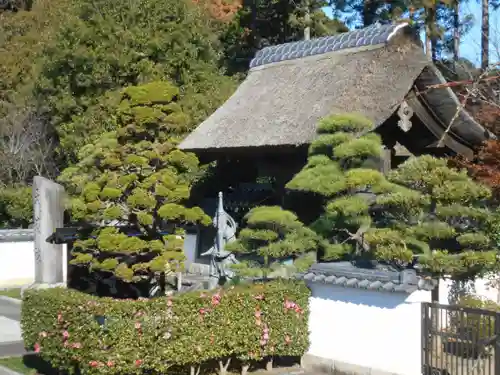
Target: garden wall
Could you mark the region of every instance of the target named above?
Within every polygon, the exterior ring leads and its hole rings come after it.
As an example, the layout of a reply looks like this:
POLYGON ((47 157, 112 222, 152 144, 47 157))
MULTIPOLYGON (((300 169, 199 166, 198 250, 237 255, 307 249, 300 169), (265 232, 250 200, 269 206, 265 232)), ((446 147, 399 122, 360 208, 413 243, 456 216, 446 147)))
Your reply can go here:
POLYGON ((310 312, 309 324, 310 336, 310 348, 305 359, 306 365, 313 362, 320 363, 324 366, 348 373, 364 374, 376 372, 380 374, 421 375, 421 302, 431 302, 431 291, 418 290, 410 294, 403 293, 372 291, 318 283, 311 283, 310 312))
MULTIPOLYGON (((352 288, 316 282, 307 283, 311 289, 309 326, 310 334, 310 347, 304 360, 306 366, 319 366, 324 370, 331 372, 335 369, 345 373, 364 374, 376 372, 380 374, 421 375, 421 302, 431 302, 431 290, 417 290, 409 294, 352 288)), ((457 294, 468 292, 497 302, 498 290, 489 286, 489 279, 479 279, 464 286, 459 286, 448 280, 441 280, 439 284, 439 303, 444 304, 453 304, 457 294)), ((445 328, 447 322, 443 320, 441 328, 445 328)))
MULTIPOLYGON (((35 272, 34 241, 34 231, 31 229, 9 229, 5 230, 0 230, 0 287, 6 287, 27 285, 34 282, 35 272)), ((67 270, 67 258, 66 245, 63 245, 63 267, 64 280, 66 280, 67 270)))

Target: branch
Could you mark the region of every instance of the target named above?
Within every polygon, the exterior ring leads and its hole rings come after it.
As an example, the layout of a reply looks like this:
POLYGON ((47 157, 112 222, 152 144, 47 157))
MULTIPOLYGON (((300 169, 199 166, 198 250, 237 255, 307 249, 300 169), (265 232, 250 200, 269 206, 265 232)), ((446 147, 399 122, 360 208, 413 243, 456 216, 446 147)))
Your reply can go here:
MULTIPOLYGON (((464 110, 465 106, 472 93, 473 92, 470 89, 464 97, 457 108, 457 109, 449 124, 443 133, 440 139, 437 144, 437 147, 442 147, 444 142, 444 140, 450 131, 457 118, 458 118, 462 110, 464 110)), ((490 70, 486 69, 478 78, 474 83, 473 85, 473 89, 477 89, 478 83, 487 75, 490 70)))
POLYGON ((477 80, 471 79, 467 80, 455 81, 438 84, 427 86, 427 88, 425 91, 421 91, 420 94, 431 90, 432 89, 436 89, 454 87, 481 83, 500 79, 500 74, 495 76, 482 78, 477 80))
MULTIPOLYGON (((344 228, 341 231, 346 233, 351 237, 347 240, 353 240, 359 245, 363 248, 364 251, 369 252, 370 250, 370 246, 364 239, 364 235, 366 232, 370 227, 369 225, 364 225, 366 226, 362 226, 355 232, 357 233, 353 233, 348 230, 344 228)), ((344 243, 346 242, 345 240, 344 243)))

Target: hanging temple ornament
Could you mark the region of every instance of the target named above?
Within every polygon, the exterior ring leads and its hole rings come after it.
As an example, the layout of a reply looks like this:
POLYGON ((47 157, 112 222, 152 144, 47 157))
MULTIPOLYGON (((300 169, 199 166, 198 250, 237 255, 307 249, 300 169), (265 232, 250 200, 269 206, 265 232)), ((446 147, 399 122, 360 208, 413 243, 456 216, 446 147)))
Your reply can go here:
POLYGON ((398 126, 405 132, 407 132, 411 129, 412 125, 411 119, 414 113, 413 109, 410 107, 406 101, 403 101, 399 108, 397 113, 400 119, 398 122, 398 126))

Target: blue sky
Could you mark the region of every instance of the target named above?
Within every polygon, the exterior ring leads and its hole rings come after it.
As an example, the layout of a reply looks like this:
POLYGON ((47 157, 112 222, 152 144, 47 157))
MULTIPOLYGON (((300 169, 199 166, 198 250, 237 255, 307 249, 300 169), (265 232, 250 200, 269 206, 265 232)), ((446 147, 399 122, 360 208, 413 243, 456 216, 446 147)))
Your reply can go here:
MULTIPOLYGON (((460 51, 460 55, 468 59, 477 65, 480 65, 480 41, 481 33, 480 29, 481 17, 481 9, 477 0, 470 0, 462 5, 461 12, 463 14, 472 14, 474 21, 474 27, 462 39, 460 51)), ((494 11, 496 12, 490 11, 490 63, 496 62, 500 62, 500 10, 494 11)), ((331 17, 331 8, 325 8, 325 12, 331 17)))

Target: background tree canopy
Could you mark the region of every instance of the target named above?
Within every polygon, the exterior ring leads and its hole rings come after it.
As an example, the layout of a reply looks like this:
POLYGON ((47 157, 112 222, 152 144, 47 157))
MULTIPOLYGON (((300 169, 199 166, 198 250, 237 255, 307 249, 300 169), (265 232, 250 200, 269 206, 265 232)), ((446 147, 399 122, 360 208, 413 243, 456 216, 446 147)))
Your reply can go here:
MULTIPOLYGON (((42 110, 48 114, 58 134, 60 143, 59 156, 71 164, 75 159, 75 150, 93 140, 103 130, 93 118, 102 105, 103 95, 119 88, 155 80, 168 79, 180 88, 183 109, 191 118, 191 126, 196 124, 219 106, 234 89, 234 82, 229 78, 223 76, 218 64, 218 39, 210 24, 210 19, 191 1, 165 1, 155 0, 112 3, 106 0, 90 1, 81 0, 57 31, 53 42, 44 49, 40 73, 35 85, 35 94, 42 110)), ((114 126, 108 121, 106 127, 114 126)))

